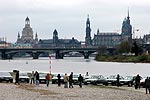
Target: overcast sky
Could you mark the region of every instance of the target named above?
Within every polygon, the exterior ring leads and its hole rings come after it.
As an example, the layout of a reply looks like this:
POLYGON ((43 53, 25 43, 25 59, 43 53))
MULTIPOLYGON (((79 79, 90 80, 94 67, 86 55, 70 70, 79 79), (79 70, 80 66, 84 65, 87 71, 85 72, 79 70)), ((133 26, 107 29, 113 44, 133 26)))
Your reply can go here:
POLYGON ((28 16, 30 20, 31 26, 33 28, 34 34, 34 36, 37 31, 39 39, 51 39, 54 29, 57 29, 59 37, 60 38, 69 38, 69 39, 73 37, 79 40, 80 41, 84 41, 85 37, 85 25, 87 17, 88 13, 89 14, 91 23, 91 27, 92 31, 91 33, 92 39, 94 34, 96 34, 97 29, 99 28, 100 32, 120 32, 123 19, 127 16, 128 9, 129 7, 130 14, 131 24, 134 28, 135 29, 139 29, 139 31, 134 33, 137 36, 142 36, 146 34, 150 33, 150 0, 0 0, 0 37, 7 37, 7 41, 12 42, 16 42, 18 32, 22 33, 22 30, 24 26, 25 22, 25 18, 28 16))

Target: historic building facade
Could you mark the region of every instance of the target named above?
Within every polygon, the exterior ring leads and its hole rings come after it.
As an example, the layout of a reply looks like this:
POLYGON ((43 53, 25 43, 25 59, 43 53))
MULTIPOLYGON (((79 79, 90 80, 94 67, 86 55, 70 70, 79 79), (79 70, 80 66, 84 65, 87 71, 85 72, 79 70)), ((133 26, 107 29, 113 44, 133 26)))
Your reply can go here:
MULTIPOLYGON (((121 34, 114 32, 99 32, 99 30, 97 30, 97 34, 94 34, 94 36, 92 40, 91 33, 91 28, 89 14, 86 21, 86 30, 85 43, 85 47, 97 47, 101 46, 110 47, 114 47, 118 46, 121 42, 126 41, 130 43, 132 43, 132 27, 130 23, 130 18, 129 13, 128 11, 128 15, 123 21, 121 30, 121 34)), ((33 31, 30 25, 30 19, 27 17, 25 20, 25 27, 23 29, 22 34, 21 36, 19 32, 18 35, 18 37, 16 43, 18 45, 20 45, 29 44, 24 46, 26 46, 37 47, 47 48, 51 47, 55 47, 72 48, 81 47, 81 42, 80 42, 76 39, 74 37, 71 39, 59 39, 57 30, 55 29, 53 33, 53 38, 51 39, 40 39, 38 42, 38 36, 36 32, 35 37, 34 39, 33 31)))
POLYGON ((38 36, 36 32, 35 37, 34 39, 33 32, 33 31, 30 25, 30 19, 27 17, 25 20, 25 28, 24 26, 22 33, 22 37, 19 32, 18 35, 17 39, 16 44, 21 45, 27 44, 33 47, 38 43, 38 36))
POLYGON ((53 38, 51 39, 40 39, 38 45, 40 48, 48 48, 53 47, 68 48, 74 48, 81 47, 81 41, 80 43, 77 39, 76 40, 73 36, 72 39, 59 39, 57 30, 55 29, 53 33, 53 38))
POLYGON ((92 41, 92 45, 98 47, 106 47, 110 48, 118 46, 119 43, 120 45, 121 39, 121 35, 119 33, 113 32, 99 32, 99 28, 97 31, 97 34, 94 34, 94 37, 92 41))
POLYGON ((76 39, 74 39, 74 37, 71 39, 59 39, 57 30, 55 29, 53 33, 53 38, 51 39, 42 39, 38 40, 38 36, 36 32, 35 37, 34 39, 33 31, 30 25, 30 19, 27 17, 25 20, 25 27, 23 29, 22 34, 21 36, 19 32, 18 35, 17 40, 15 44, 12 44, 12 47, 17 48, 37 48, 35 47, 44 48, 57 47, 70 48, 81 47, 81 42, 80 42, 76 39))
POLYGON ((132 27, 130 23, 129 11, 128 14, 127 18, 125 18, 122 24, 121 33, 121 34, 114 32, 99 32, 99 28, 97 31, 97 34, 94 34, 94 36, 92 40, 91 37, 91 32, 90 23, 89 16, 88 16, 86 24, 86 31, 85 44, 86 46, 90 46, 91 45, 95 47, 95 46, 98 47, 104 46, 108 48, 113 48, 118 46, 121 42, 126 41, 130 43, 132 43, 132 27))

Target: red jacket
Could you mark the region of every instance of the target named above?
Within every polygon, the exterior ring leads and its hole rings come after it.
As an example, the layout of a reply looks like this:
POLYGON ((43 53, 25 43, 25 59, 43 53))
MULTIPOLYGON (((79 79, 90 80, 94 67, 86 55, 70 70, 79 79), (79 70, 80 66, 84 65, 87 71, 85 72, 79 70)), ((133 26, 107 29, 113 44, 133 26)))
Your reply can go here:
POLYGON ((50 75, 48 74, 45 76, 46 80, 50 80, 50 75))

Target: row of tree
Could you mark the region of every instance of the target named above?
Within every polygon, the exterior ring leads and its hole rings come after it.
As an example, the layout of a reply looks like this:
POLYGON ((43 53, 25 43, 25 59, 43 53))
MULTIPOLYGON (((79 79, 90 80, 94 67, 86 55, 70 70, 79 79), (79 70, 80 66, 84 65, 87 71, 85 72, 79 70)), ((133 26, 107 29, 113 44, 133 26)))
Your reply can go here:
POLYGON ((141 45, 137 44, 136 40, 135 42, 134 40, 133 44, 131 44, 128 42, 121 42, 121 43, 118 47, 118 53, 122 54, 123 53, 134 53, 136 57, 137 56, 140 54, 142 54, 143 50, 141 45))
POLYGON ((135 42, 134 40, 133 44, 132 44, 128 42, 122 42, 118 45, 119 46, 114 49, 109 49, 104 46, 99 47, 99 49, 98 54, 101 55, 102 55, 109 52, 111 54, 121 54, 126 53, 124 54, 134 53, 136 57, 137 55, 138 57, 138 55, 143 53, 143 49, 141 45, 137 44, 136 40, 135 42))

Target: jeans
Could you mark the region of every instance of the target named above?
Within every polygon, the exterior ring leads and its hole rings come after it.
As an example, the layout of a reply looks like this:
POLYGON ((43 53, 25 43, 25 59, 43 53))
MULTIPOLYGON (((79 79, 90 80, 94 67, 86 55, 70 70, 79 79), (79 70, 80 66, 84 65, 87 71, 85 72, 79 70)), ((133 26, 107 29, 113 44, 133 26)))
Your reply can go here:
POLYGON ((49 85, 49 80, 46 80, 47 88, 49 85))

